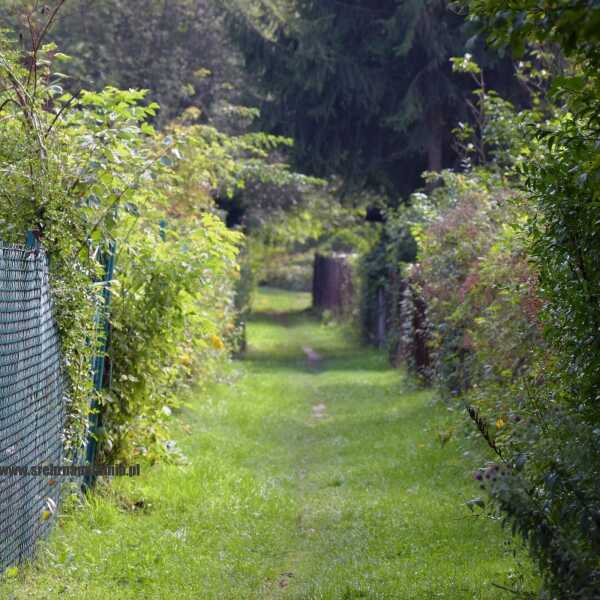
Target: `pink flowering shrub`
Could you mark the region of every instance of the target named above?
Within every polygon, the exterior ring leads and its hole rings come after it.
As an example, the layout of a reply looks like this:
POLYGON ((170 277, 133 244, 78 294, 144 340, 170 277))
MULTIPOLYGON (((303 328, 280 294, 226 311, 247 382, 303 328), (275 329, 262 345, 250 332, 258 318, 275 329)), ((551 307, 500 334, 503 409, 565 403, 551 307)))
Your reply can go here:
MULTIPOLYGON (((528 383, 545 348, 538 316, 542 303, 537 291, 537 277, 528 258, 525 226, 528 209, 515 192, 495 184, 492 178, 476 172, 465 174, 444 172, 444 184, 428 196, 417 195, 412 203, 416 216, 413 232, 419 243, 418 262, 408 268, 409 287, 427 307, 427 328, 428 348, 432 361, 430 375, 445 397, 460 397, 486 421, 499 443, 511 444, 511 432, 518 422, 528 383)), ((410 331, 410 322, 403 322, 405 339, 423 333, 410 331)))

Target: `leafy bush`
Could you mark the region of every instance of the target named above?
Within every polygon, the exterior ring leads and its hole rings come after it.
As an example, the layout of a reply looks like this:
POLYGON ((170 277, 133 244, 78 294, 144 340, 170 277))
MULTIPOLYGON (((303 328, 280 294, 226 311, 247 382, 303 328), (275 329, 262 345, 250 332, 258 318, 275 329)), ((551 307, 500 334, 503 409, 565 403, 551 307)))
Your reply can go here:
POLYGON ((388 211, 385 215, 385 222, 378 239, 369 252, 363 254, 359 268, 361 283, 361 330, 366 341, 381 343, 385 342, 392 356, 394 356, 400 341, 399 336, 403 319, 400 313, 400 306, 405 288, 403 278, 405 274, 404 264, 415 262, 417 250, 416 241, 410 231, 407 222, 410 218, 410 212, 403 208, 396 211, 388 211), (379 329, 378 322, 382 308, 385 314, 385 340, 378 339, 382 333, 379 329), (383 297, 383 306, 380 305, 383 297))
MULTIPOLYGON (((596 266, 599 253, 597 230, 598 160, 597 138, 600 132, 596 117, 600 100, 591 72, 589 79, 577 76, 555 80, 561 104, 515 114, 508 103, 491 94, 480 94, 481 106, 508 120, 499 127, 481 129, 481 148, 496 149, 463 174, 443 173, 443 185, 428 196, 418 196, 412 200, 416 213, 413 230, 419 242, 419 262, 408 271, 428 307, 429 333, 435 378, 443 391, 465 403, 472 419, 495 455, 495 460, 475 475, 505 524, 526 541, 543 575, 542 598, 599 598, 600 496, 598 485, 600 462, 598 397, 600 393, 598 345, 600 280, 596 266)), ((579 73, 597 68, 596 44, 581 40, 566 15, 579 14, 584 2, 547 14, 548 21, 566 28, 557 36, 571 36, 564 46, 575 54, 579 73)), ((512 35, 521 28, 530 33, 545 9, 534 3, 515 3, 498 23, 505 24, 514 18, 515 29, 498 28, 502 35, 512 35)), ((482 15, 495 17, 496 1, 473 2, 482 15)))
POLYGON ((257 276, 257 281, 286 289, 309 292, 313 286, 313 270, 315 253, 326 255, 345 255, 352 256, 369 251, 376 240, 379 232, 379 224, 369 223, 366 219, 368 199, 359 197, 345 198, 340 197, 340 190, 335 180, 327 182, 306 178, 312 187, 304 185, 304 189, 296 189, 297 199, 286 198, 283 212, 281 199, 278 208, 271 206, 265 215, 264 206, 249 211, 255 224, 248 227, 248 235, 250 239, 252 260, 257 276), (262 212, 262 223, 255 230, 258 214, 262 212))
POLYGON ((600 11, 595 1, 558 2, 552 7, 538 0, 520 0, 509 5, 493 0, 472 0, 473 17, 486 26, 494 42, 508 43, 521 55, 526 43, 537 42, 561 51, 562 72, 553 80, 552 95, 558 106, 540 126, 529 132, 539 146, 521 166, 521 186, 526 192, 533 208, 529 224, 529 249, 537 275, 541 303, 540 320, 550 353, 538 361, 533 372, 533 381, 525 404, 528 430, 506 453, 506 460, 517 475, 497 482, 490 491, 507 522, 527 540, 544 576, 543 598, 600 598, 600 488, 598 482, 600 460, 598 399, 600 390, 598 331, 600 321, 598 257, 600 249, 597 224, 600 220, 597 198, 599 191, 597 172, 600 156, 598 147, 600 100, 597 75, 600 59, 598 32, 600 11))
MULTIPOLYGON (((110 318, 110 372, 113 388, 99 400, 102 424, 98 432, 106 458, 127 460, 142 452, 153 460, 165 453, 166 430, 164 424, 183 385, 215 379, 237 337, 240 324, 235 314, 234 294, 239 271, 237 257, 242 235, 228 230, 215 206, 215 196, 230 197, 250 180, 279 185, 309 181, 269 158, 274 149, 290 141, 261 133, 226 135, 208 124, 197 124, 198 110, 191 109, 160 134, 149 123, 159 106, 145 102, 146 92, 108 88, 100 92, 81 91, 76 97, 62 92, 62 75, 54 71, 57 62, 67 60, 53 44, 42 46, 42 39, 56 13, 50 10, 50 22, 38 21, 38 14, 32 16, 31 52, 24 53, 4 37, 0 38, 0 144, 0 167, 3 201, 0 205, 0 238, 21 243, 29 230, 35 230, 51 256, 51 280, 69 384, 69 425, 65 435, 67 450, 78 450, 84 444, 92 397, 92 357, 98 352, 96 315, 110 318), (117 245, 115 280, 111 283, 112 313, 103 316, 100 257, 117 245)), ((237 107, 234 112, 253 113, 237 107)))
POLYGON ((155 112, 155 105, 139 106, 143 94, 109 89, 102 95, 83 93, 77 98, 62 94, 59 75, 53 76, 53 64, 63 58, 52 45, 42 46, 39 38, 35 36, 30 57, 26 60, 12 43, 0 38, 0 80, 5 83, 0 94, 3 117, 0 123, 0 161, 3 201, 0 205, 0 238, 12 242, 21 242, 28 230, 36 231, 49 253, 51 262, 51 282, 66 368, 69 378, 69 421, 65 437, 67 451, 76 451, 83 443, 92 389, 91 372, 92 356, 96 350, 95 314, 98 308, 100 287, 94 284, 102 269, 97 258, 104 240, 109 239, 116 220, 118 207, 128 208, 133 191, 152 160, 144 149, 140 123, 155 112))
POLYGON ((293 291, 309 292, 312 290, 313 276, 314 257, 312 252, 297 253, 276 255, 264 271, 261 281, 263 284, 293 291))
POLYGON ((235 326, 233 296, 239 235, 226 229, 222 221, 207 212, 195 222, 175 223, 164 234, 156 221, 139 224, 118 257, 115 292, 111 312, 111 328, 110 360, 113 367, 111 388, 103 398, 103 417, 108 426, 104 431, 106 453, 113 459, 129 458, 140 453, 154 459, 162 455, 166 432, 163 423, 174 408, 180 407, 182 387, 213 378, 216 370, 222 366, 226 336, 231 334, 235 326))
POLYGON ((481 174, 460 175, 444 173, 445 186, 437 189, 424 203, 422 221, 414 227, 420 247, 418 268, 414 270, 413 276, 419 283, 419 290, 428 306, 428 315, 432 324, 431 341, 438 383, 451 395, 457 395, 470 389, 480 380, 495 381, 501 386, 515 380, 532 361, 528 350, 539 341, 529 295, 534 295, 535 277, 529 267, 523 232, 525 214, 512 191, 498 186, 481 174))

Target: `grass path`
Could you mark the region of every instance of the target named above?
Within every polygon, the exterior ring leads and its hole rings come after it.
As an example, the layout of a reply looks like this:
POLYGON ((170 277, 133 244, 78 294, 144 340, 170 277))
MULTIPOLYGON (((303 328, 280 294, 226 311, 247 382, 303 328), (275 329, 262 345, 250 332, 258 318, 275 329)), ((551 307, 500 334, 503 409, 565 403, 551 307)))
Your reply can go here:
POLYGON ((492 582, 512 585, 507 578, 516 562, 504 549, 499 526, 482 517, 473 516, 463 502, 475 494, 469 471, 480 461, 460 435, 450 435, 461 419, 441 406, 434 406, 429 392, 406 392, 399 372, 389 368, 382 354, 359 347, 338 328, 322 326, 302 312, 308 300, 305 295, 265 290, 258 296, 257 311, 249 327, 248 359, 235 365, 234 385, 216 385, 209 398, 194 400, 177 427, 178 442, 191 461, 187 467, 160 466, 147 471, 140 479, 115 481, 112 493, 95 496, 86 507, 64 514, 60 527, 43 547, 37 561, 0 583, 0 598, 17 600, 50 598, 127 600, 132 599, 318 600, 377 599, 490 599, 513 597, 492 586, 492 582), (308 364, 303 348, 310 348, 323 358, 317 365, 308 364))

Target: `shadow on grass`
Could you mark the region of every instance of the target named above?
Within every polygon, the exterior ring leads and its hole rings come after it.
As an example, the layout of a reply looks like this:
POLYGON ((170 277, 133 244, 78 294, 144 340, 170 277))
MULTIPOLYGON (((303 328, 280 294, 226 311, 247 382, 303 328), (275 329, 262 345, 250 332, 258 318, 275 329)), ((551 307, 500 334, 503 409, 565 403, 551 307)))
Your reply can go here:
POLYGON ((252 344, 252 336, 246 354, 240 358, 265 373, 284 370, 288 372, 305 373, 317 375, 334 372, 372 372, 383 373, 390 370, 390 365, 384 353, 364 343, 350 324, 346 323, 323 324, 314 309, 310 307, 299 309, 278 310, 270 304, 257 310, 248 317, 248 325, 259 327, 285 328, 285 334, 273 332, 274 344, 252 344), (319 362, 310 364, 305 355, 304 348, 310 348, 322 358, 319 362))
POLYGON ((333 353, 329 353, 327 347, 315 345, 312 349, 323 357, 317 364, 310 364, 300 347, 296 349, 282 348, 275 348, 264 350, 250 346, 242 360, 253 365, 260 370, 274 371, 281 370, 310 373, 316 375, 343 372, 383 373, 388 372, 391 368, 384 356, 378 355, 374 352, 370 354, 351 349, 345 352, 338 350, 333 353))
POLYGON ((295 326, 299 326, 312 319, 316 320, 316 315, 312 309, 308 308, 303 310, 282 312, 276 311, 259 311, 252 313, 248 319, 249 323, 270 325, 275 324, 281 325, 285 327, 295 326))

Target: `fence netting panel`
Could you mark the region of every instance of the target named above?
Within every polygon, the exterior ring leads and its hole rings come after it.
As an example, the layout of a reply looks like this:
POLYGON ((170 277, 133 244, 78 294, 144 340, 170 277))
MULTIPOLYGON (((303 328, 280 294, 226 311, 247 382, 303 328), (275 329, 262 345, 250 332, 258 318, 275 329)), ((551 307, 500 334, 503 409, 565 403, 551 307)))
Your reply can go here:
POLYGON ((60 465, 63 461, 63 436, 65 416, 65 388, 61 363, 58 333, 54 318, 49 287, 47 258, 43 250, 0 244, 0 571, 31 555, 37 540, 46 534, 55 519, 52 508, 58 504, 60 491, 60 478, 19 473, 16 468, 60 465))

